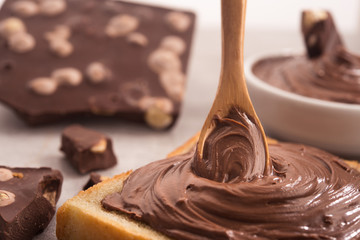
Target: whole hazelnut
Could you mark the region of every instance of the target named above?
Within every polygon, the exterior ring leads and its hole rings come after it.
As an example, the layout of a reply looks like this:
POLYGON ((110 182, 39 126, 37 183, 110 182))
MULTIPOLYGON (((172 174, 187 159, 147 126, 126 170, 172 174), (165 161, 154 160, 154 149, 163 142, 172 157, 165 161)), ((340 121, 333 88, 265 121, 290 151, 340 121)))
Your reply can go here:
POLYGON ((40 11, 43 15, 50 16, 55 16, 60 14, 66 10, 66 1, 64 0, 40 0, 39 5, 40 11))
POLYGON ((29 86, 32 91, 40 95, 49 96, 47 95, 52 95, 57 89, 58 85, 56 81, 54 79, 45 77, 39 77, 41 78, 36 78, 30 81, 29 86))
POLYGON ((57 81, 59 85, 77 86, 82 83, 83 78, 82 74, 78 69, 69 67, 70 68, 64 68, 58 69, 52 72, 51 77, 52 78, 57 81))
POLYGON ((177 101, 181 101, 183 97, 184 91, 185 80, 186 78, 184 74, 180 72, 176 71, 171 71, 167 72, 164 72, 160 74, 160 82, 163 87, 168 95, 173 99, 177 101))
POLYGON ((164 97, 157 97, 145 96, 141 98, 138 103, 139 108, 145 111, 152 107, 153 106, 155 106, 163 110, 164 112, 169 114, 173 112, 174 108, 173 102, 168 98, 164 97))
POLYGON ((105 29, 105 32, 109 37, 114 38, 124 36, 131 32, 136 30, 139 24, 139 20, 136 18, 132 16, 124 14, 120 15, 118 15, 110 19, 110 20, 105 29))
POLYGON ((23 17, 30 17, 35 15, 38 14, 39 10, 39 9, 38 5, 34 2, 29 0, 20 0, 15 2, 14 2, 11 7, 13 12, 23 17))
POLYGON ((161 73, 167 71, 180 71, 181 67, 181 62, 178 56, 173 52, 168 50, 162 49, 158 49, 151 53, 148 59, 148 64, 151 69, 155 72, 160 74, 161 73))
POLYGON ((161 130, 166 128, 170 126, 173 121, 173 119, 172 115, 166 112, 165 111, 165 110, 158 106, 154 105, 153 105, 146 110, 145 115, 145 120, 148 125, 152 128, 157 130, 161 130))
POLYGON ((162 41, 160 45, 161 48, 171 51, 178 55, 179 55, 183 54, 186 48, 186 45, 184 40, 177 36, 166 36, 162 41))
POLYGON ((18 32, 16 33, 11 35, 8 39, 8 43, 11 50, 18 53, 23 53, 28 52, 34 49, 36 43, 34 37, 31 35, 25 32, 18 32))
POLYGON ((132 32, 134 33, 130 33, 127 37, 128 42, 135 45, 143 47, 147 46, 148 42, 148 41, 147 37, 143 34, 138 32, 132 32))
POLYGON ((99 62, 91 62, 86 69, 86 74, 89 80, 93 83, 99 83, 103 82, 107 79, 109 78, 109 71, 105 66, 105 65, 99 62))
POLYGON ((14 201, 15 203, 15 194, 12 193, 8 191, 2 190, 0 190, 0 207, 8 206, 9 205, 13 203, 14 201))
POLYGON ((13 178, 13 175, 11 170, 4 168, 0 168, 0 182, 8 181, 9 180, 13 178))
POLYGON ((18 18, 14 17, 10 17, 0 22, 0 33, 3 37, 8 38, 12 35, 19 32, 26 32, 26 27, 22 20, 18 18))
POLYGON ((57 39, 52 39, 50 42, 50 50, 58 56, 61 57, 66 57, 72 54, 73 52, 74 47, 73 46, 68 40, 60 38, 55 38, 57 39))
POLYGON ((46 32, 45 35, 45 39, 47 39, 49 41, 56 40, 57 38, 66 39, 66 40, 70 38, 71 34, 71 30, 69 26, 65 25, 57 25, 54 29, 54 30, 50 32, 46 32))
POLYGON ((179 32, 185 32, 189 27, 191 23, 191 19, 190 18, 187 14, 180 12, 169 12, 165 17, 165 19, 169 26, 173 29, 179 32))

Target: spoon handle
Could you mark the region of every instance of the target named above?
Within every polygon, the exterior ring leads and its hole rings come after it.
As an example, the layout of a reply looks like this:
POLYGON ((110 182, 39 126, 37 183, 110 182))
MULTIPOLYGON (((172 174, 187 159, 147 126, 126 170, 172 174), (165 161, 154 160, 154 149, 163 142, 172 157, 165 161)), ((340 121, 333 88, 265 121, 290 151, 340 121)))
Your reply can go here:
MULTIPOLYGON (((222 58, 220 79, 216 99, 214 102, 214 106, 217 103, 223 103, 216 108, 220 111, 219 107, 224 107, 224 105, 231 107, 231 105, 238 105, 243 106, 244 102, 251 104, 248 100, 248 96, 243 69, 244 30, 245 30, 246 0, 222 0, 222 58)), ((227 112, 227 108, 223 109, 227 112)))
POLYGON ((222 57, 220 79, 215 100, 205 122, 201 131, 197 147, 197 152, 199 159, 202 159, 203 153, 204 142, 213 127, 213 117, 217 115, 225 117, 233 107, 238 107, 252 117, 260 128, 262 133, 266 150, 266 167, 265 172, 269 172, 269 159, 268 148, 264 131, 252 105, 247 88, 244 73, 244 56, 243 52, 244 46, 244 40, 246 8, 247 0, 221 0, 222 36, 222 57))

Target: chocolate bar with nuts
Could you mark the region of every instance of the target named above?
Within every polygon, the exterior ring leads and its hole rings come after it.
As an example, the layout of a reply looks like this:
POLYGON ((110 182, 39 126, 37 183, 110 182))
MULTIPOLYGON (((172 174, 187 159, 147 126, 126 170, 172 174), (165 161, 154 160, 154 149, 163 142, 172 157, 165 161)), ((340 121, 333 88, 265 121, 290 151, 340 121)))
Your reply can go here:
POLYGON ((56 208, 56 204, 60 196, 63 178, 59 171, 48 168, 11 168, 0 166, 0 239, 12 240, 13 239, 31 239, 36 235, 44 230, 48 225, 55 213, 56 208))
POLYGON ((106 169, 116 165, 117 162, 116 157, 113 152, 111 139, 103 134, 83 127, 79 125, 71 125, 63 130, 60 149, 66 156, 66 158, 78 172, 83 174, 95 170, 102 169, 106 169))
POLYGON ((171 127, 179 114, 184 94, 187 68, 195 22, 195 15, 190 12, 119 1, 108 0, 6 0, 0 12, 0 100, 10 107, 30 125, 36 125, 58 121, 65 118, 90 116, 117 117, 147 123, 151 128, 164 129, 171 127))

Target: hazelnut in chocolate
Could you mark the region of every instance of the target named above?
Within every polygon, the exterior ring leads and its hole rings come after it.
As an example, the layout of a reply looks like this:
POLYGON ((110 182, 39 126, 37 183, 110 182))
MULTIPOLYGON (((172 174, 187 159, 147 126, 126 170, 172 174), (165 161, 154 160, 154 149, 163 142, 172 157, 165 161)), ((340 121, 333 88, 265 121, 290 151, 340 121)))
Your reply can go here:
POLYGON ((117 163, 116 157, 113 152, 111 139, 103 134, 83 127, 79 125, 71 125, 63 130, 61 141, 61 145, 60 150, 65 153, 66 158, 78 172, 83 174, 94 170, 101 169, 105 169, 109 168, 113 166, 117 163))
POLYGON ((60 197, 63 178, 59 171, 48 168, 11 168, 0 165, 0 239, 8 240, 27 239, 31 239, 36 235, 43 231, 48 225, 55 213, 56 207, 56 203, 60 197))
POLYGON ((195 15, 190 12, 113 0, 6 0, 0 11, 0 101, 9 106, 29 124, 34 125, 58 121, 64 118, 89 116, 116 117, 144 123, 155 129, 167 129, 173 125, 179 114, 185 90, 187 68, 195 22, 195 15), (165 109, 156 104, 164 99, 172 106, 165 109))

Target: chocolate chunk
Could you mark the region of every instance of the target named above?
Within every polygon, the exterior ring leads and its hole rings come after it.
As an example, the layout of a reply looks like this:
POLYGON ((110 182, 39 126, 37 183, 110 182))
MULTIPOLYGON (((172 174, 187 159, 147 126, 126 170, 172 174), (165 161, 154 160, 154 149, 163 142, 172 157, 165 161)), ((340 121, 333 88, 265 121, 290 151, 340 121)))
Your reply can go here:
POLYGON ((13 239, 31 239, 46 228, 55 213, 56 207, 56 203, 60 197, 63 178, 59 171, 48 168, 11 168, 0 166, 0 176, 2 180, 0 182, 0 239, 12 240, 13 239), (13 175, 10 178, 9 174, 13 175))
POLYGON ((94 172, 92 172, 91 174, 90 172, 90 177, 87 183, 86 184, 85 186, 84 184, 83 190, 86 190, 91 187, 109 178, 107 177, 101 176, 101 175, 94 172))
POLYGON ((173 108, 165 128, 172 126, 179 115, 186 84, 182 80, 186 78, 187 68, 195 22, 195 15, 190 12, 126 2, 109 0, 53 0, 31 1, 32 9, 22 0, 5 0, 0 12, 0 41, 5 42, 0 47, 1 62, 13 62, 11 69, 3 71, 0 63, 0 101, 11 108, 30 125, 39 125, 69 119, 86 117, 101 118, 108 117, 125 119, 153 126, 147 122, 147 109, 139 108, 139 101, 143 96, 127 99, 132 93, 123 88, 139 82, 147 86, 146 97, 153 98, 167 98, 172 102, 173 108), (32 88, 31 80, 53 77, 53 73, 60 69, 76 69, 80 72, 72 83, 65 84, 61 79, 58 86, 48 81, 36 83, 43 86, 32 88), (181 77, 181 83, 176 85, 173 90, 163 83, 164 76, 174 76, 174 72, 181 77), (10 40, 10 36, 21 31, 21 33, 10 40), (15 1, 19 6, 14 7, 15 1))
POLYGON ((62 132, 61 146, 60 150, 64 152, 68 161, 78 170, 78 172, 83 174, 95 170, 100 169, 104 169, 109 168, 115 165, 117 161, 112 149, 112 140, 103 134, 83 127, 79 125, 73 125, 64 129, 63 134, 62 132))
POLYGON ((331 15, 328 11, 318 10, 310 11, 312 10, 307 10, 302 13, 302 31, 305 43, 307 49, 307 53, 309 58, 316 58, 324 54, 328 54, 335 53, 336 48, 343 46, 342 40, 336 28, 335 24, 331 15))

